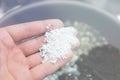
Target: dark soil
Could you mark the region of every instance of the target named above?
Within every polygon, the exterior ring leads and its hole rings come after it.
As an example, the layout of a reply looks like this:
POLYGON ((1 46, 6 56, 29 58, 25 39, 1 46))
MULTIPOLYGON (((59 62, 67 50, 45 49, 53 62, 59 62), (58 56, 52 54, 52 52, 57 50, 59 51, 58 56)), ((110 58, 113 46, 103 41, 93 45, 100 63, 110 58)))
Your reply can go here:
POLYGON ((79 66, 79 72, 81 73, 80 76, 77 76, 73 74, 70 77, 68 74, 64 74, 58 78, 61 80, 120 80, 120 51, 116 48, 111 45, 104 45, 106 46, 97 47, 93 49, 90 51, 88 56, 84 55, 82 55, 82 57, 83 61, 79 60, 75 63, 79 66))

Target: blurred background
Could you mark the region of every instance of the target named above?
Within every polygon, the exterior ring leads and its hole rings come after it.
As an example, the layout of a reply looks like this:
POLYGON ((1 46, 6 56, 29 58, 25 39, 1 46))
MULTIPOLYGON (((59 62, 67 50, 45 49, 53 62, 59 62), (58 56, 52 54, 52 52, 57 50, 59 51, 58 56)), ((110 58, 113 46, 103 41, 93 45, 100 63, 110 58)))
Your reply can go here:
MULTIPOLYGON (((112 14, 117 18, 118 18, 119 21, 120 19, 120 7, 119 3, 120 5, 120 0, 74 0, 72 1, 77 1, 84 2, 84 3, 92 5, 98 8, 104 9, 112 14)), ((12 9, 15 9, 21 7, 21 6, 36 2, 40 1, 38 2, 43 1, 48 1, 48 0, 0 0, 0 18, 3 17, 4 13, 12 9)), ((50 0, 49 1, 53 1, 54 0, 50 0)), ((56 0, 54 1, 58 1, 60 0, 56 0)), ((66 0, 69 1, 71 0, 66 0)))

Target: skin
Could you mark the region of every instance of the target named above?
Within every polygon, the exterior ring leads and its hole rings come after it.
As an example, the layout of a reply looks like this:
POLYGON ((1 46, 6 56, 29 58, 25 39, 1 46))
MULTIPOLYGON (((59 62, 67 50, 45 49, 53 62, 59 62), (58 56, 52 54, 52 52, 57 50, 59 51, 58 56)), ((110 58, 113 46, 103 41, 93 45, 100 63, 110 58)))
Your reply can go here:
POLYGON ((49 61, 43 64, 41 63, 42 59, 38 53, 38 49, 44 44, 44 37, 42 34, 46 32, 48 30, 44 27, 48 25, 48 24, 52 24, 49 29, 58 28, 62 27, 63 25, 63 24, 60 20, 54 19, 50 19, 52 20, 37 21, 26 23, 19 24, 15 25, 8 26, 6 27, 0 28, 0 80, 42 80, 47 76, 50 74, 51 74, 57 70, 65 64, 70 60, 73 54, 71 49, 69 52, 66 56, 67 56, 67 59, 63 60, 57 60, 59 61, 55 64, 53 64, 50 62, 49 61), (33 38, 29 38, 37 35, 41 35, 41 36, 33 38), (30 39, 27 39, 28 38, 30 39))

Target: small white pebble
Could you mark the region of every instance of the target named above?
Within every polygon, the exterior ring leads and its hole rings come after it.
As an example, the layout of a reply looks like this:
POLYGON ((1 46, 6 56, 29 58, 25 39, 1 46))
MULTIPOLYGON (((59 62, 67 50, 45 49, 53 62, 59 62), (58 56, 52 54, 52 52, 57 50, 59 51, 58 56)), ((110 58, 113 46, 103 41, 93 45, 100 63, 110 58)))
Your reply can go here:
POLYGON ((47 26, 46 25, 46 29, 49 29, 51 27, 47 26))
POLYGON ((86 76, 90 78, 91 76, 92 78, 92 74, 87 74, 86 76))
POLYGON ((93 78, 89 78, 89 80, 93 80, 93 78))

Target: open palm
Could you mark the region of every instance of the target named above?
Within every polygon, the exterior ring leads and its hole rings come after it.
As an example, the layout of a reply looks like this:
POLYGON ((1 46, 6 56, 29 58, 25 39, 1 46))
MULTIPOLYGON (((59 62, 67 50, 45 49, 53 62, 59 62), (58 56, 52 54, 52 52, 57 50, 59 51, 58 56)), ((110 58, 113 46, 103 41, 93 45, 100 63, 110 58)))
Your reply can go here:
POLYGON ((46 20, 44 21, 38 21, 21 24, 9 26, 10 27, 5 27, 0 29, 0 80, 41 80, 48 75, 54 72, 62 66, 67 62, 69 61, 72 56, 72 52, 71 51, 68 55, 68 58, 64 61, 58 61, 57 65, 56 63, 55 65, 49 62, 42 64, 41 63, 42 58, 40 56, 38 53, 38 49, 44 44, 44 38, 42 35, 47 29, 44 27, 50 24, 54 25, 49 28, 57 28, 56 26, 62 27, 61 26, 63 25, 61 21, 57 20, 46 20), (27 40, 23 40, 37 35, 39 35, 41 34, 41 36, 27 40))

